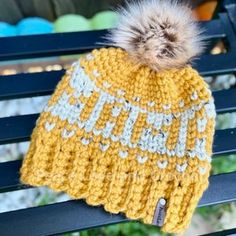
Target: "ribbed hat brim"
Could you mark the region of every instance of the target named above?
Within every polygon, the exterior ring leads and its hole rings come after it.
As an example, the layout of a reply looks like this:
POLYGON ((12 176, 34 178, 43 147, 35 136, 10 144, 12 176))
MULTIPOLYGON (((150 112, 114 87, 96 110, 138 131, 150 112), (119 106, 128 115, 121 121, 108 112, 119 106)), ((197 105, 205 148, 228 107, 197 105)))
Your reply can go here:
MULTIPOLYGON (((56 191, 62 191, 76 199, 85 199, 88 204, 94 206, 103 205, 106 211, 113 213, 124 213, 129 219, 140 219, 148 224, 152 224, 155 210, 157 203, 160 198, 165 198, 167 202, 166 216, 162 230, 166 232, 170 232, 181 233, 188 226, 195 208, 203 192, 207 188, 208 182, 207 178, 200 180, 189 175, 187 179, 182 173, 178 176, 171 175, 168 169, 160 171, 152 165, 145 165, 139 164, 131 154, 126 161, 112 154, 116 146, 115 142, 110 148, 111 151, 101 152, 96 143, 92 143, 88 145, 84 145, 75 138, 58 143, 56 138, 60 130, 48 132, 39 132, 40 125, 34 131, 32 138, 32 142, 27 156, 21 169, 21 182, 34 186, 47 186, 56 191)), ((175 156, 172 161, 175 162, 175 156)))

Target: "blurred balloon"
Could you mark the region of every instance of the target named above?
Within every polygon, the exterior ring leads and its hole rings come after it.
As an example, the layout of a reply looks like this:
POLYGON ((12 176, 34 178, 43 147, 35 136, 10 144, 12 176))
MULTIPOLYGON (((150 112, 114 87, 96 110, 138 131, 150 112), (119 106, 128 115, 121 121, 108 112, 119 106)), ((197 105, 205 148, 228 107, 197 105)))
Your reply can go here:
POLYGON ((17 30, 19 35, 26 35, 37 34, 41 34, 52 33, 53 31, 53 24, 48 21, 42 18, 36 17, 29 17, 31 18, 26 18, 20 21, 17 25, 17 30))
POLYGON ((112 11, 103 11, 94 15, 92 19, 91 20, 91 24, 94 30, 95 29, 104 29, 111 28, 115 26, 118 19, 118 17, 116 13, 112 11))
POLYGON ((0 22, 0 37, 15 36, 17 34, 16 29, 16 27, 7 23, 3 22, 0 22))
POLYGON ((54 28, 55 32, 65 32, 82 31, 86 31, 91 29, 91 26, 89 20, 84 17, 80 15, 70 14, 59 17, 54 24, 54 28))

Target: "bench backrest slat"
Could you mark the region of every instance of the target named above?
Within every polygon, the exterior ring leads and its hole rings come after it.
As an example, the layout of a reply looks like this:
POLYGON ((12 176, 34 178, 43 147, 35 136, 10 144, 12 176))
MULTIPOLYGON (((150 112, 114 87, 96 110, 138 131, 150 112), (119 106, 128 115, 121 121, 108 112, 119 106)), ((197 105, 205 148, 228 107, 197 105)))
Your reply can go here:
MULTIPOLYGON (((90 207, 83 200, 78 201, 72 200, 65 202, 43 206, 14 211, 0 214, 0 231, 1 235, 15 236, 16 230, 17 228, 17 235, 32 235, 37 236, 56 235, 70 231, 82 230, 111 224, 129 221, 121 214, 115 215, 106 213, 102 207, 90 207), (11 225, 9 228, 9 221, 11 225)), ((210 185, 199 204, 201 206, 231 201, 236 199, 235 190, 236 172, 226 174, 213 176, 210 177, 210 185)))
MULTIPOLYGON (((17 142, 28 141, 35 125, 36 119, 38 118, 38 114, 34 114, 30 115, 26 115, 9 117, 0 118, 0 145, 4 144, 17 142)), ((231 88, 233 89, 217 91, 213 93, 215 99, 216 109, 218 113, 231 112, 236 110, 236 88, 231 88), (224 98, 227 96, 227 99, 224 98)), ((231 141, 233 135, 235 135, 233 131, 228 132, 224 131, 216 131, 222 135, 216 136, 215 142, 220 144, 214 148, 215 153, 219 153, 226 152, 227 148, 229 148, 229 152, 232 152, 236 146, 234 142, 221 142, 228 137, 227 135, 229 134, 229 141, 231 141), (220 139, 220 141, 216 140, 220 139)))
MULTIPOLYGON (((0 101, 8 99, 20 98, 32 96, 47 95, 51 94, 55 87, 58 82, 65 72, 63 69, 59 71, 46 72, 32 73, 25 73, 13 75, 4 76, 0 76, 0 101), (21 83, 18 82, 21 81, 21 83)), ((194 66, 198 70, 201 75, 213 75, 218 74, 231 73, 236 72, 236 57, 235 53, 226 53, 228 54, 212 55, 205 55, 200 58, 194 66), (207 63, 210 61, 212 63, 207 63)))
MULTIPOLYGON (((98 43, 104 43, 104 37, 107 33, 107 30, 99 30, 95 31, 77 32, 65 33, 67 34, 61 33, 38 35, 25 36, 17 37, 11 37, 6 40, 5 38, 0 38, 0 61, 12 60, 29 58, 44 57, 55 56, 59 55, 72 54, 82 53, 86 51, 104 46, 98 43)), ((219 20, 215 20, 208 22, 203 22, 199 25, 207 29, 210 29, 205 32, 206 39, 221 38, 226 36, 225 30, 223 26, 219 20)))
POLYGON ((76 54, 83 53, 92 49, 97 48, 101 48, 103 45, 98 44, 97 42, 102 42, 105 40, 101 38, 105 35, 106 30, 100 30, 98 31, 75 32, 69 33, 59 33, 51 34, 35 35, 16 37, 10 37, 6 40, 5 38, 0 38, 0 61, 4 61, 11 60, 31 58, 46 57, 63 55, 70 54, 76 54))
POLYGON ((33 97, 38 96, 50 95, 53 91, 58 83, 65 72, 64 70, 59 70, 61 71, 42 72, 38 73, 25 73, 13 75, 5 76, 0 76, 0 101, 3 100, 19 98, 33 97))

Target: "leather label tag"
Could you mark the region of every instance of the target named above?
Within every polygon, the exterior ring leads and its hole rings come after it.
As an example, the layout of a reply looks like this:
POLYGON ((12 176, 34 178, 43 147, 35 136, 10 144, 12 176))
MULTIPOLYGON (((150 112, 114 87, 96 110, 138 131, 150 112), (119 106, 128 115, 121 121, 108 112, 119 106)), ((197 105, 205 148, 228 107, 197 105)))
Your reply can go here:
POLYGON ((155 210, 153 219, 152 224, 161 227, 163 226, 166 212, 166 200, 164 198, 160 198, 158 202, 155 210))

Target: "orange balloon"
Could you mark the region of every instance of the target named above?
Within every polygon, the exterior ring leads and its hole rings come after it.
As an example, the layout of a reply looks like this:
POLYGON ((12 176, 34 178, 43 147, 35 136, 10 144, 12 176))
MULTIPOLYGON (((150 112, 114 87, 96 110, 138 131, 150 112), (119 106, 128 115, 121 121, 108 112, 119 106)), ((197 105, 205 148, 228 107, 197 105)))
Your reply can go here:
POLYGON ((202 4, 193 10, 193 13, 198 20, 208 20, 212 19, 212 17, 216 8, 217 4, 217 1, 216 0, 212 0, 202 4))

